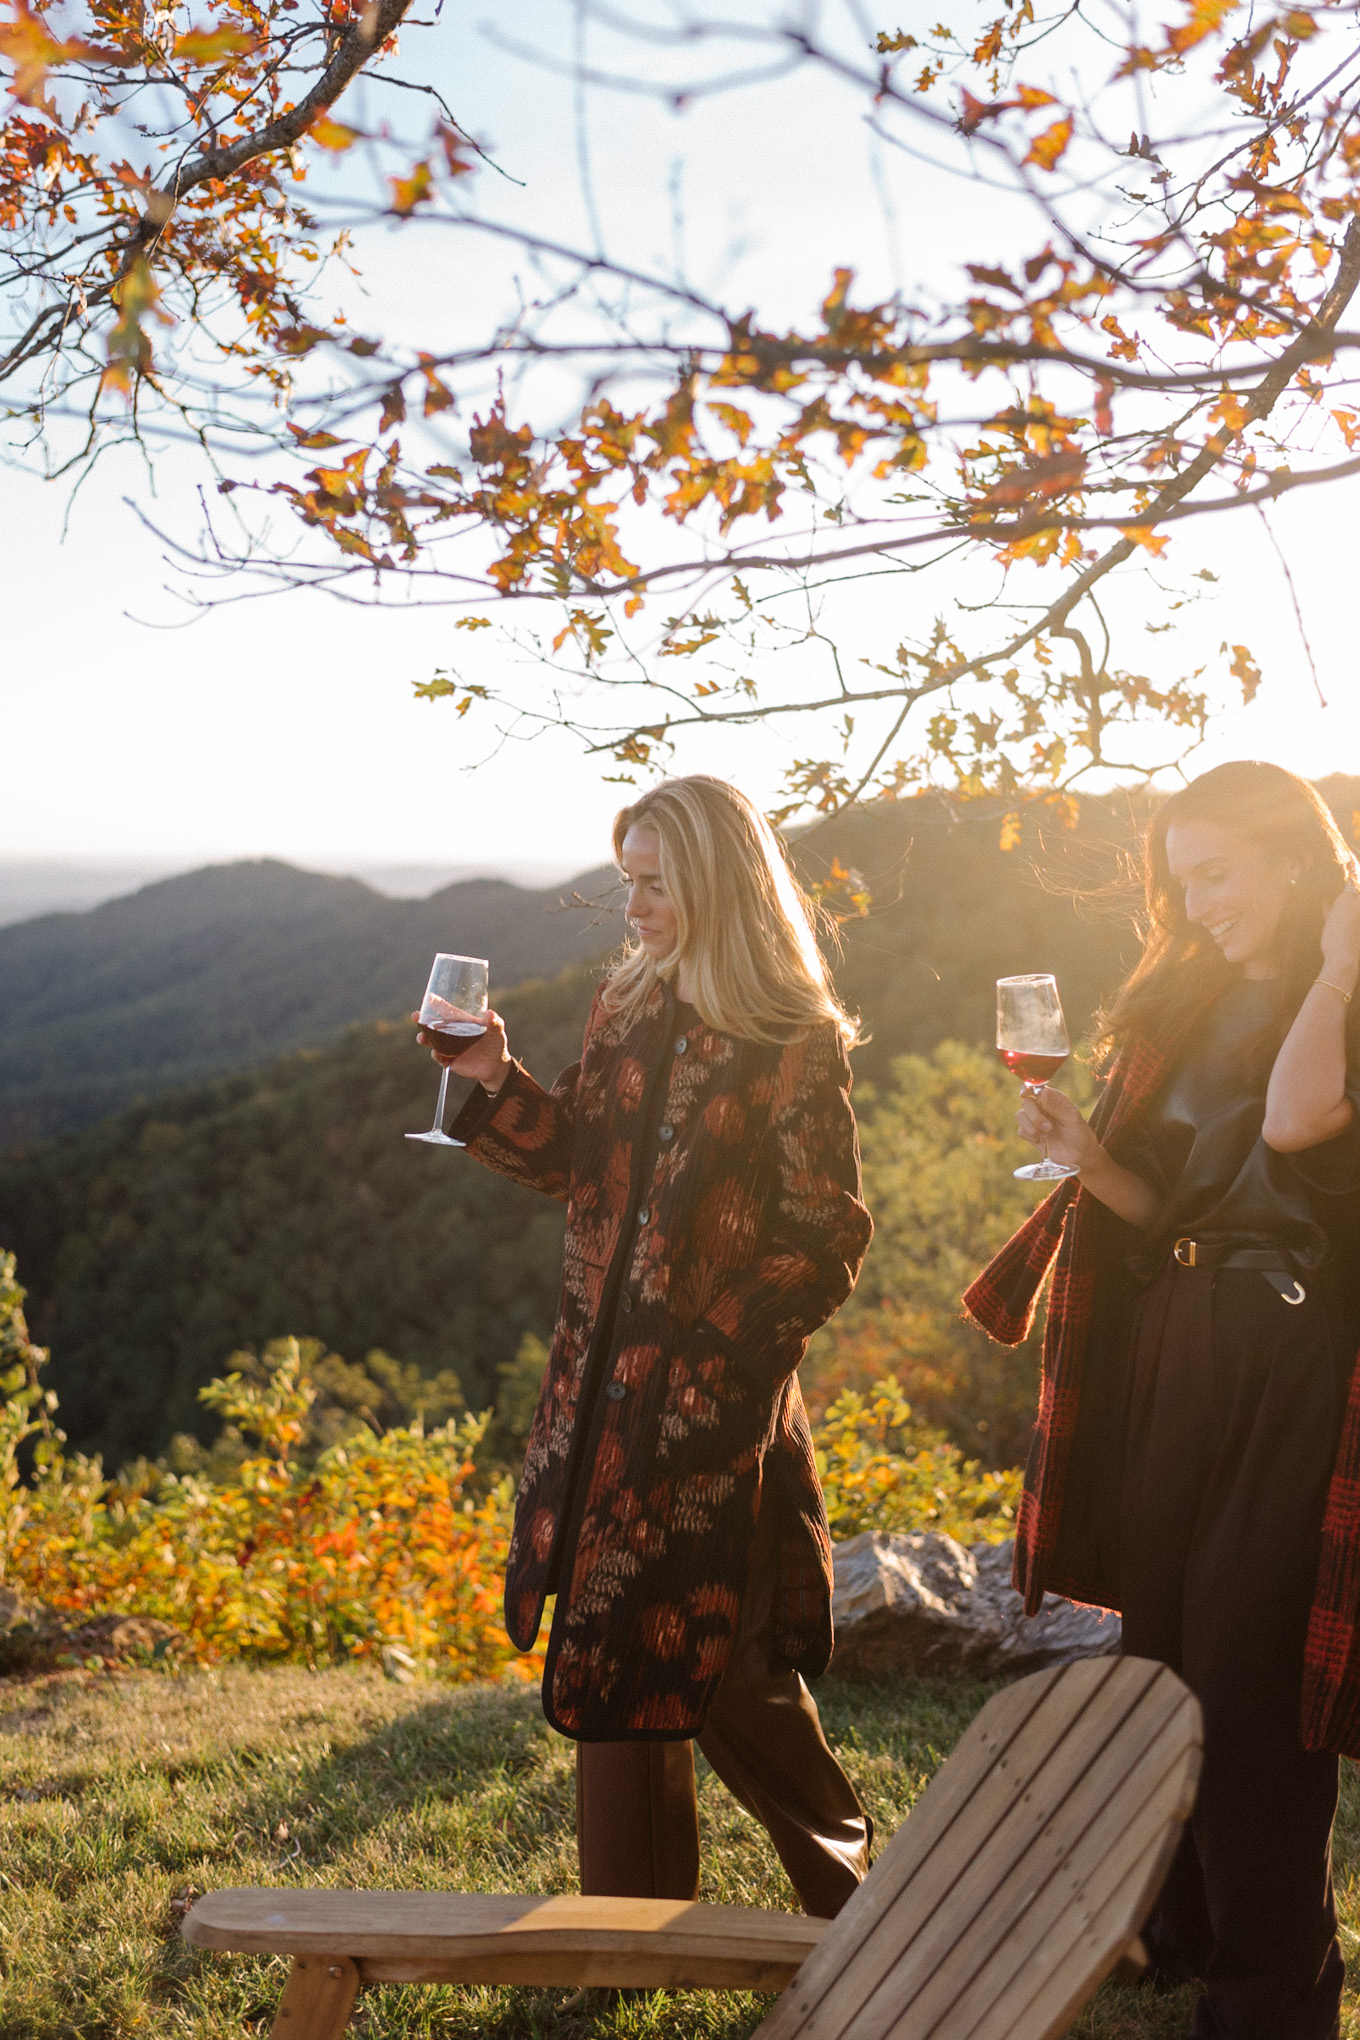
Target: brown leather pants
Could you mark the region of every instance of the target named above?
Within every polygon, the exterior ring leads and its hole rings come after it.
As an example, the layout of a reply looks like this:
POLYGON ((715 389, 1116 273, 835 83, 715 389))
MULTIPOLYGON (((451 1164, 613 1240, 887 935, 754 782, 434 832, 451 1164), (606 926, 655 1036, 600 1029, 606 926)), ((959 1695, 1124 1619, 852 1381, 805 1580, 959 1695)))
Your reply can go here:
MULTIPOLYGON (((873 1824, 825 1740, 814 1700, 800 1675, 780 1656, 773 1642, 773 1550, 758 1529, 750 1578, 729 1663, 697 1740, 703 1755, 741 1805, 765 1826, 807 1914, 833 1918, 868 1871, 873 1824)), ((692 1743, 686 1741, 577 1744, 577 1831, 583 1894, 697 1899, 699 1886, 699 1832, 692 1743)))

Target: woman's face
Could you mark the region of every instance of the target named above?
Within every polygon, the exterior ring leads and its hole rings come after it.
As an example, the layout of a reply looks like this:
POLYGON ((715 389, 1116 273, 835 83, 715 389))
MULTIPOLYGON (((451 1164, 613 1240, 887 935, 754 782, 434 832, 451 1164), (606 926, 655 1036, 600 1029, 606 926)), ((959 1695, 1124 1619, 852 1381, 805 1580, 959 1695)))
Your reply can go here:
POLYGON ((642 949, 656 961, 673 954, 678 935, 676 909, 666 893, 660 877, 660 842, 658 832, 641 824, 633 824, 624 838, 620 863, 627 886, 626 916, 636 930, 642 949))
POLYGON ((1227 962, 1242 966, 1248 976, 1270 975, 1275 961, 1282 924, 1293 893, 1290 884, 1298 875, 1297 866, 1265 853, 1238 832, 1207 821, 1172 822, 1166 831, 1166 854, 1172 880, 1183 888, 1187 920, 1207 930, 1227 962))

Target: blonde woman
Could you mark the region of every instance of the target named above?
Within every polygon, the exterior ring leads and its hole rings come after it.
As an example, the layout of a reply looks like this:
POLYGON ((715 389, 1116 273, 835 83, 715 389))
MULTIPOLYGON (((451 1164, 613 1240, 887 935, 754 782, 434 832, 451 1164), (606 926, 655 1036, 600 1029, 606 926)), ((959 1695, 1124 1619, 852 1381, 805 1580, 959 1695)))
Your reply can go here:
POLYGON ((598 988, 580 1059, 547 1092, 510 1056, 501 1019, 451 1066, 480 1083, 453 1128, 479 1162, 567 1204, 563 1284, 552 1352, 526 1456, 506 1577, 506 1629, 520 1649, 534 1645, 548 1595, 556 1596, 542 1689, 547 1720, 577 1743, 578 1840, 585 1893, 695 1898, 700 1865, 692 1738, 742 1804, 765 1824, 808 1913, 834 1916, 867 1870, 872 1825, 826 1743, 804 1679, 821 1673, 832 1651, 830 1538, 796 1371, 809 1337, 851 1291, 873 1228, 863 1202, 847 1053, 856 1031, 835 998, 804 898, 767 823, 741 791, 710 777, 664 781, 617 817, 613 837, 635 938, 598 988))

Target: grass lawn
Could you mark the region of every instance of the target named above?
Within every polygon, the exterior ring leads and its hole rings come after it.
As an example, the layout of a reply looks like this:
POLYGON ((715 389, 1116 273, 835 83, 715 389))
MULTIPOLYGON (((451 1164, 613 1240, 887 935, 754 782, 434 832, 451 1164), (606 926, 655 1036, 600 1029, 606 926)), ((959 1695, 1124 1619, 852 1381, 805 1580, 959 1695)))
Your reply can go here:
MULTIPOLYGON (((0 1685, 0 2035, 5 2040, 162 2040, 267 2033, 286 1963, 196 1954, 176 1934, 184 1899, 215 1885, 290 1883, 550 1891, 575 1889, 572 1750, 544 1724, 533 1688, 397 1686, 363 1670, 226 1670, 219 1673, 71 1673, 0 1685)), ((567 1991, 387 1987, 362 1995, 353 2030, 369 2040, 495 2040, 540 2035, 557 2040, 741 2040, 761 2019, 766 1999, 701 1992, 594 1998, 566 2012, 567 1991)), ((898 1824, 989 1689, 963 1686, 848 1687, 828 1680, 817 1693, 828 1733, 885 1836, 898 1824)), ((796 1902, 763 1835, 700 1763, 705 1899, 793 1909, 796 1902)), ((1073 2030, 1088 2040, 1173 2040, 1188 2028, 1190 2000, 1109 1988, 1073 2030)), ((1350 1774, 1337 1841, 1348 1954, 1357 1946, 1360 1792, 1350 1774)), ((1360 2040, 1360 1996, 1350 1995, 1346 2033, 1360 2040)))

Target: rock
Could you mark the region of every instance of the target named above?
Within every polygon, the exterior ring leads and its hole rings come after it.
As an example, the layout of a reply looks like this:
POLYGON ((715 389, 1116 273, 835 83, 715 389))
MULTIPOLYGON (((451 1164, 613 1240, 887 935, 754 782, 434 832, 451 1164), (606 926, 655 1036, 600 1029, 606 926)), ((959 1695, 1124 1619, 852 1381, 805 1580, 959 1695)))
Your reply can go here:
POLYGON ((41 1609, 15 1588, 0 1584, 0 1637, 18 1629, 37 1627, 41 1609))
POLYGON ((966 1548, 944 1534, 866 1532, 835 1547, 834 1625, 836 1646, 830 1671, 839 1676, 876 1679, 895 1674, 979 1678, 1012 1677, 1086 1658, 1117 1653, 1122 1627, 1118 1616, 1047 1594, 1038 1614, 1029 1618, 1010 1582, 1013 1542, 966 1548))
POLYGON ((79 1625, 65 1630, 60 1643, 61 1650, 83 1659, 93 1655, 106 1660, 122 1660, 130 1658, 160 1660, 183 1645, 183 1636, 174 1626, 156 1618, 106 1614, 92 1617, 79 1625))
POLYGON ((185 1646, 185 1636, 174 1626, 156 1618, 109 1613, 92 1616, 80 1621, 38 1603, 28 1602, 14 1590, 0 1586, 0 1676, 26 1675, 93 1661, 106 1665, 129 1661, 145 1665, 159 1663, 185 1646))
POLYGON ((380 1657, 385 1676, 391 1681, 404 1684, 415 1683, 420 1675, 420 1667, 415 1657, 402 1645, 390 1643, 381 1647, 380 1657))

